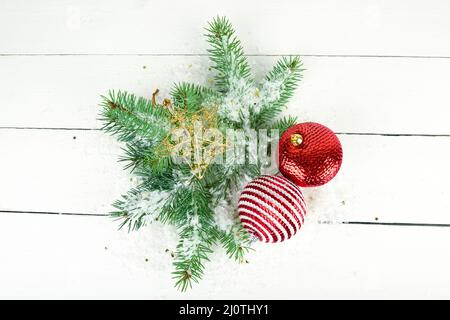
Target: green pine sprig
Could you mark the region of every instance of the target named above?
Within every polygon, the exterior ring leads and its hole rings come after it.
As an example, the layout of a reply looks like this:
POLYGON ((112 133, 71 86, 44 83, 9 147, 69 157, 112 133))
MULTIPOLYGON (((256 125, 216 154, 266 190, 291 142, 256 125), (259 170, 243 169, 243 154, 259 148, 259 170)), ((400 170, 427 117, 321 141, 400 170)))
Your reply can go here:
POLYGON ((256 128, 265 127, 269 126, 272 121, 276 119, 293 95, 302 77, 302 70, 303 72, 302 63, 299 57, 284 57, 277 62, 277 63, 266 77, 266 82, 275 82, 280 90, 280 94, 277 99, 268 103, 261 108, 260 112, 255 114, 252 118, 252 125, 256 128))
POLYGON ((247 58, 231 24, 225 17, 218 17, 212 20, 206 29, 206 39, 210 46, 208 52, 215 75, 214 87, 208 88, 188 83, 176 83, 170 93, 170 108, 153 100, 135 96, 124 91, 110 91, 108 95, 102 97, 101 116, 104 131, 114 135, 123 143, 123 156, 119 159, 125 163, 125 168, 132 169, 139 182, 138 186, 133 188, 114 203, 115 211, 110 215, 121 222, 119 226, 135 231, 154 221, 175 226, 178 231, 179 241, 174 254, 174 270, 172 274, 177 288, 184 291, 201 280, 212 252, 219 246, 223 247, 230 258, 242 263, 246 261, 245 255, 251 250, 253 240, 241 225, 237 216, 234 199, 242 187, 243 177, 250 179, 260 175, 263 169, 263 163, 241 163, 230 161, 223 163, 213 163, 208 166, 202 178, 197 177, 186 163, 173 162, 171 157, 160 151, 161 144, 169 138, 174 125, 171 119, 173 112, 182 111, 188 116, 206 108, 218 107, 217 116, 220 131, 239 128, 244 130, 275 129, 282 133, 296 122, 296 117, 278 117, 293 94, 302 76, 302 63, 298 57, 281 58, 264 80, 260 86, 251 76, 251 72, 247 58), (216 221, 218 212, 226 210, 232 224, 225 227, 216 221))
POLYGON ((249 79, 250 75, 250 68, 240 42, 235 35, 235 31, 226 17, 217 17, 210 22, 205 36, 211 48, 208 51, 210 59, 213 63, 212 68, 218 72, 215 78, 215 84, 218 91, 224 93, 228 91, 233 79, 249 79))

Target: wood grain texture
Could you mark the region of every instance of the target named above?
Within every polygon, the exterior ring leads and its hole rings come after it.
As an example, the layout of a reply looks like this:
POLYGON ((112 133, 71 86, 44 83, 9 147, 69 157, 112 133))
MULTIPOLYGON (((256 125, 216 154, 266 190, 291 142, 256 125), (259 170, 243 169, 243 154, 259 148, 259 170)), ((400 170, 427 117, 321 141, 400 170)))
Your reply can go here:
MULTIPOLYGON (((448 212, 450 205, 450 173, 445 169, 450 160, 450 139, 425 137, 396 137, 340 135, 344 151, 344 161, 340 172, 336 178, 323 187, 304 189, 310 218, 316 221, 332 222, 347 221, 422 223, 450 223, 448 212)), ((0 210, 104 214, 111 210, 110 204, 133 185, 128 173, 122 170, 123 164, 116 162, 121 152, 119 144, 102 132, 94 131, 10 130, 4 128, 0 133, 0 155, 1 159, 0 174, 2 181, 0 185, 0 210)))
POLYGON ((173 289, 173 283, 169 272, 172 260, 169 252, 174 249, 176 240, 168 229, 155 224, 136 233, 117 232, 115 225, 107 218, 95 217, 43 216, 20 214, 1 214, 0 219, 0 256, 2 260, 0 279, 2 286, 0 292, 0 298, 87 298, 164 299, 169 298, 240 299, 389 298, 448 298, 450 294, 448 272, 450 263, 445 254, 450 235, 447 228, 387 227, 328 225, 306 224, 298 235, 290 241, 274 245, 258 244, 248 258, 249 263, 240 265, 228 259, 222 250, 217 251, 206 266, 207 272, 203 281, 192 290, 184 294, 173 289))
MULTIPOLYGON (((301 121, 314 121, 322 123, 339 132, 430 134, 450 134, 449 118, 450 84, 450 59, 348 58, 328 58, 304 57, 304 79, 290 103, 287 112, 298 116, 301 121)), ((161 89, 161 98, 167 95, 174 81, 188 81, 211 86, 212 74, 208 71, 209 63, 207 57, 143 57, 139 56, 109 57, 84 56, 74 57, 0 57, 0 86, 2 90, 0 126, 9 127, 100 128, 98 119, 100 94, 106 94, 109 89, 125 89, 138 95, 150 97, 155 88, 161 89)), ((278 57, 249 57, 257 78, 261 79, 276 61, 278 57)))
POLYGON ((205 0, 180 1, 106 0, 97 1, 51 0, 30 3, 23 0, 3 1, 0 5, 0 20, 4 27, 0 29, 0 53, 13 54, 85 53, 94 54, 114 53, 127 54, 145 53, 158 54, 193 54, 204 53, 205 45, 202 36, 206 22, 216 15, 226 15, 232 20, 249 54, 293 54, 396 55, 449 56, 450 46, 448 39, 450 27, 450 3, 445 0, 430 0, 425 3, 419 0, 379 1, 369 1, 350 0, 337 2, 332 0, 298 0, 265 1, 252 0, 243 2, 235 0, 217 2, 205 0))

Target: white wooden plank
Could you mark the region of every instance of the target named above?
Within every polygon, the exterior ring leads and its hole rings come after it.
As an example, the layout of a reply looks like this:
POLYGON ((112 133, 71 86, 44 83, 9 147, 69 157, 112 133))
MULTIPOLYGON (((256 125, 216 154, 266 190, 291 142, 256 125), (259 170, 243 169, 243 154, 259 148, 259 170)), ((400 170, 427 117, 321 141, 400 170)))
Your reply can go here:
POLYGON ((15 210, 105 214, 112 210, 111 202, 129 189, 131 182, 128 174, 122 170, 123 164, 117 163, 120 153, 119 145, 115 143, 114 139, 99 132, 88 132, 25 130, 0 130, 0 142, 1 184, 0 188, 4 193, 0 199, 0 210, 15 210))
POLYGON ((232 20, 248 52, 254 54, 353 54, 360 55, 449 55, 450 49, 449 37, 450 33, 450 3, 445 0, 358 1, 306 0, 241 1, 235 0, 216 2, 204 0, 180 1, 141 1, 103 0, 99 1, 49 0, 30 3, 23 0, 7 0, 0 3, 0 20, 3 26, 0 30, 0 53, 7 53, 169 53, 204 53, 205 45, 202 35, 206 22, 216 15, 226 15, 232 20))
POLYGON ((436 223, 449 223, 448 207, 450 209, 450 172, 447 168, 450 161, 450 139, 445 137, 392 137, 370 136, 340 136, 344 151, 344 158, 341 170, 334 180, 324 186, 312 189, 304 189, 310 209, 312 215, 325 221, 345 221, 436 223))
POLYGON ((212 256, 212 261, 208 263, 204 280, 192 290, 183 294, 174 290, 170 272, 172 259, 165 249, 174 250, 176 240, 174 233, 159 225, 155 225, 136 233, 128 234, 122 231, 116 231, 116 225, 107 218, 3 214, 0 218, 0 298, 86 298, 165 299, 172 298, 191 299, 195 298, 212 299, 316 299, 325 298, 342 299, 389 298, 450 298, 449 258, 445 254, 450 235, 447 228, 436 228, 330 225, 306 224, 298 235, 287 242, 275 245, 257 244, 254 251, 248 256, 249 264, 240 265, 228 259, 221 250, 212 256))
MULTIPOLYGON (((308 120, 324 123, 339 132, 450 134, 448 123, 450 116, 450 59, 348 58, 328 58, 306 57, 304 61, 305 68, 304 79, 291 102, 287 112, 298 116, 303 122, 308 120)), ((119 57, 53 56, 49 57, 0 57, 0 85, 3 93, 0 99, 1 116, 0 126, 39 127, 79 127, 96 128, 101 127, 97 120, 99 95, 106 93, 108 89, 126 89, 139 95, 150 97, 155 88, 161 88, 161 97, 167 95, 174 81, 190 81, 206 85, 210 84, 212 75, 208 70, 209 63, 207 57, 167 57, 123 56, 119 57)), ((258 80, 268 71, 277 57, 250 57, 258 80)))
MULTIPOLYGON (((446 169, 450 160, 450 138, 412 137, 354 136, 340 135, 344 151, 344 163, 338 176, 328 184, 320 188, 304 189, 311 219, 318 221, 348 221, 434 223, 450 223, 448 212, 450 205, 450 172, 446 169)), ((105 214, 111 209, 110 204, 132 185, 129 176, 116 161, 120 153, 119 145, 113 139, 98 131, 4 130, 0 131, 0 195, 0 210, 67 212, 105 214)))

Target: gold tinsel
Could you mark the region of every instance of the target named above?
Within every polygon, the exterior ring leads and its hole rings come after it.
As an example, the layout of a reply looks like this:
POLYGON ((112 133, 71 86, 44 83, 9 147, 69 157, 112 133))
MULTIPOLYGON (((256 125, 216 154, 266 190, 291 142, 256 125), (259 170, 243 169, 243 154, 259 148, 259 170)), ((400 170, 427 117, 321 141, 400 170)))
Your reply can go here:
POLYGON ((169 99, 164 99, 163 104, 170 112, 171 131, 161 143, 157 151, 162 156, 174 156, 181 157, 185 163, 189 165, 191 171, 197 178, 202 179, 207 168, 217 156, 224 153, 227 147, 224 143, 222 134, 218 131, 215 131, 222 137, 222 141, 218 141, 212 140, 205 136, 206 130, 218 130, 218 125, 217 106, 205 106, 194 112, 189 112, 185 109, 181 108, 174 108, 169 99), (184 130, 186 138, 190 141, 174 141, 173 136, 181 130, 184 130), (185 144, 188 148, 178 152, 177 147, 181 144, 185 144))

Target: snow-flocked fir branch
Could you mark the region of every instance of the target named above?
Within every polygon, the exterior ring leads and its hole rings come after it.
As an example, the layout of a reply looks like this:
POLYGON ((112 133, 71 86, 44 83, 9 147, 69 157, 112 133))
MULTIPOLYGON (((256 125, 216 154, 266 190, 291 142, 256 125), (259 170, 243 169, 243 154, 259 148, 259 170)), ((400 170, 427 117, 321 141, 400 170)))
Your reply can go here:
POLYGON ((200 190, 194 188, 187 197, 185 206, 186 212, 185 220, 179 227, 179 234, 181 239, 177 247, 174 264, 175 268, 173 274, 176 281, 175 285, 183 291, 192 285, 192 282, 198 282, 202 277, 204 270, 204 263, 209 260, 208 256, 212 251, 212 247, 217 240, 217 236, 214 228, 213 219, 214 214, 209 207, 207 196, 200 190))
POLYGON ((125 145, 122 159, 138 178, 139 184, 113 204, 116 209, 111 215, 121 221, 120 226, 135 230, 155 221, 176 226, 180 238, 174 257, 174 272, 175 286, 184 292, 202 278, 206 264, 211 253, 217 245, 222 246, 229 257, 239 262, 245 262, 245 254, 251 249, 252 239, 240 223, 237 213, 237 200, 244 185, 261 173, 265 164, 260 161, 256 163, 240 163, 228 158, 226 163, 210 163, 200 178, 189 165, 172 161, 166 149, 171 146, 170 133, 176 127, 190 122, 192 117, 200 118, 204 115, 217 117, 217 127, 222 133, 229 129, 240 129, 245 132, 261 129, 277 129, 281 134, 297 120, 291 117, 276 119, 287 103, 301 78, 302 64, 298 57, 282 58, 262 82, 257 82, 252 78, 247 58, 231 24, 226 18, 218 17, 208 24, 206 38, 210 45, 209 54, 215 74, 215 87, 208 88, 188 83, 176 83, 170 93, 171 100, 165 99, 164 103, 158 104, 155 99, 138 98, 131 94, 121 91, 111 91, 108 96, 102 98, 101 118, 104 123, 103 130, 117 136, 125 145))
POLYGON ((103 130, 118 136, 119 140, 126 143, 125 154, 121 160, 129 162, 126 168, 131 167, 135 168, 139 165, 150 165, 157 169, 165 160, 155 153, 153 148, 160 143, 163 138, 168 134, 170 129, 169 116, 168 110, 161 106, 153 105, 151 101, 125 92, 117 91, 119 92, 110 91, 108 97, 102 96, 102 100, 101 106, 103 107, 101 120, 104 122, 103 130))
POLYGON ((169 117, 168 110, 161 106, 153 105, 151 101, 141 97, 137 98, 135 95, 119 91, 110 91, 108 97, 104 97, 102 102, 103 110, 101 119, 104 123, 103 130, 111 133, 117 135, 120 141, 133 143, 138 142, 149 146, 153 146, 165 136, 170 128, 169 117))
POLYGON ((262 127, 267 127, 281 112, 286 105, 289 99, 292 97, 297 86, 302 77, 302 63, 299 57, 283 57, 274 67, 267 77, 263 85, 263 90, 266 89, 269 98, 261 107, 258 113, 255 113, 252 119, 252 126, 257 128, 262 127))
POLYGON ((129 191, 122 199, 115 202, 114 206, 119 210, 112 213, 112 216, 121 220, 120 228, 127 226, 129 231, 136 230, 158 219, 165 202, 168 196, 168 193, 163 191, 148 191, 143 188, 137 188, 129 191))
POLYGON ((246 230, 242 226, 238 221, 227 231, 219 230, 219 239, 230 258, 234 259, 240 263, 245 263, 245 254, 252 250, 251 246, 252 240, 250 236, 246 230))
POLYGON ((224 93, 230 90, 236 80, 248 80, 250 76, 250 68, 240 42, 235 35, 235 32, 230 22, 224 17, 217 17, 211 22, 209 24, 206 35, 207 40, 211 47, 208 51, 210 58, 213 63, 212 68, 216 70, 217 74, 215 77, 215 84, 218 91, 224 93))

